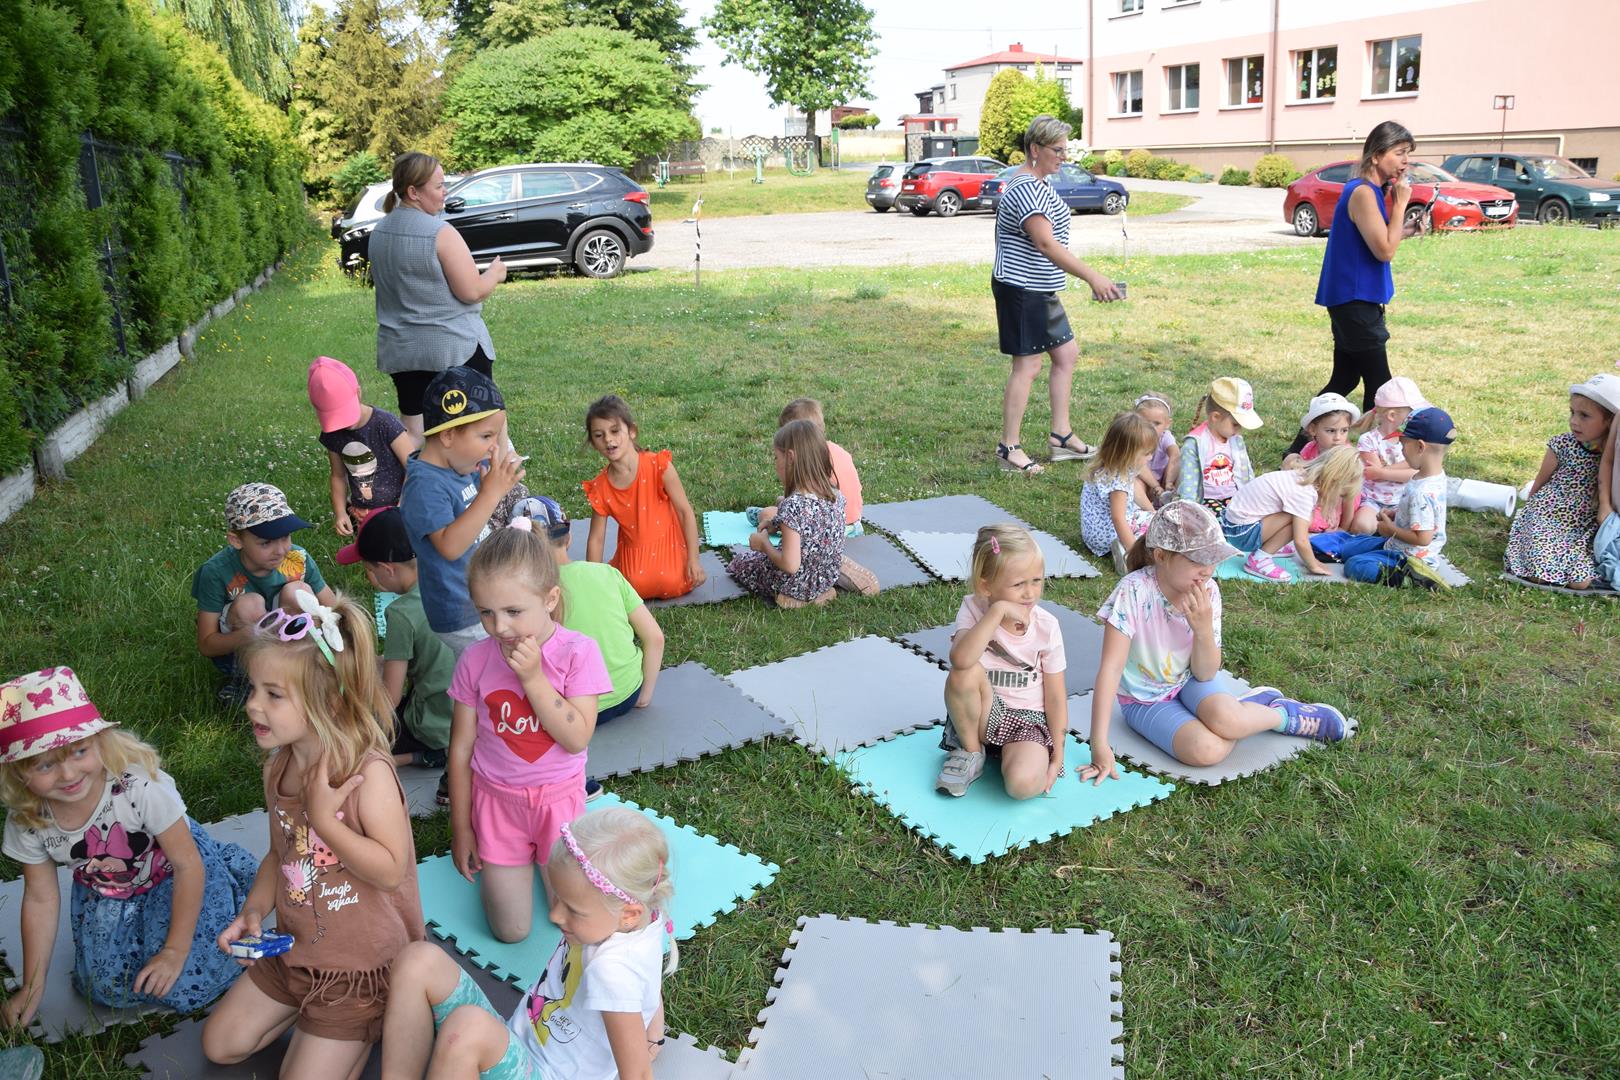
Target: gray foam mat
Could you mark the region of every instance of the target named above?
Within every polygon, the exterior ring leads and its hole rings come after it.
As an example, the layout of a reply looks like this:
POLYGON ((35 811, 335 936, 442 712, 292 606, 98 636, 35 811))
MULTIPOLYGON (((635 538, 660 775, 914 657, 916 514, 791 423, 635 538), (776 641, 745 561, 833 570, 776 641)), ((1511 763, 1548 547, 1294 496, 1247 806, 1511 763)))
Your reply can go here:
POLYGON ((945 670, 906 647, 876 636, 866 636, 773 663, 731 673, 726 680, 793 727, 795 738, 830 759, 834 754, 940 721, 945 713, 943 701, 945 670))
MULTIPOLYGON (((569 558, 574 561, 585 561, 591 516, 575 519, 570 524, 570 540, 568 548, 569 558)), ((603 556, 604 560, 610 560, 616 549, 618 528, 615 518, 608 517, 606 521, 606 534, 603 556)))
POLYGON ((439 781, 444 772, 444 768, 432 769, 406 765, 397 767, 397 772, 406 797, 409 812, 412 817, 428 817, 444 808, 438 805, 436 798, 439 781))
MULTIPOLYGON (((703 551, 699 558, 707 577, 705 583, 686 595, 672 599, 647 601, 648 608, 713 603, 747 595, 725 572, 725 564, 713 551, 703 551)), ((570 560, 585 561, 590 517, 571 521, 568 552, 570 560)), ((614 519, 608 518, 603 560, 611 560, 617 545, 618 527, 614 519)))
POLYGON ((963 494, 887 503, 864 503, 862 519, 892 533, 907 530, 938 532, 975 532, 983 525, 1007 522, 1017 523, 1028 528, 1028 524, 1001 507, 978 495, 963 494))
MULTIPOLYGON (((73 989, 74 945, 70 923, 73 883, 71 871, 63 866, 58 870, 59 912, 56 938, 47 972, 46 987, 30 1031, 47 1042, 56 1043, 72 1032, 94 1033, 164 1010, 150 1005, 113 1009, 87 1001, 73 989)), ((20 878, 0 884, 0 949, 14 973, 22 967, 23 951, 20 917, 24 883, 20 878)), ((261 809, 204 826, 217 841, 238 843, 262 860, 269 847, 268 815, 261 809)), ((14 976, 6 980, 7 991, 14 990, 19 982, 14 976)))
MULTIPOLYGON (((1101 657, 1104 629, 1101 623, 1061 604, 1043 599, 1039 605, 1056 617, 1062 634, 1066 658, 1065 686, 1070 695, 1088 692, 1093 687, 1101 657)), ((949 623, 898 636, 900 642, 949 666, 949 654, 955 626, 949 623)))
MULTIPOLYGON (((1109 744, 1117 758, 1152 773, 1195 784, 1210 786, 1260 773, 1308 752, 1321 744, 1313 740, 1271 732, 1263 732, 1238 740, 1227 758, 1213 766, 1188 766, 1165 752, 1129 727, 1115 702, 1109 725, 1109 744)), ((1078 698, 1071 698, 1069 704, 1069 729, 1080 738, 1090 740, 1094 693, 1089 692, 1078 698)), ((1357 720, 1347 717, 1350 738, 1359 730, 1357 720)), ((1236 680, 1247 689, 1248 683, 1236 680)))
POLYGON ((1512 574, 1503 572, 1500 576, 1504 580, 1523 587, 1578 597, 1608 599, 1614 599, 1620 596, 1615 590, 1608 588, 1591 588, 1580 590, 1527 580, 1512 574))
MULTIPOLYGON (((847 556, 873 572, 878 578, 880 592, 895 588, 934 583, 936 579, 920 567, 898 547, 885 538, 874 533, 846 538, 845 552, 847 556)), ((734 557, 750 550, 746 545, 736 545, 731 550, 734 557)))
MULTIPOLYGON (((933 576, 950 581, 964 581, 969 577, 971 560, 976 534, 969 532, 941 532, 898 530, 893 534, 933 576)), ((1043 554, 1045 577, 1050 578, 1090 578, 1100 576, 1098 569, 1054 535, 1035 529, 1029 529, 1030 534, 1043 554)))
POLYGON ((735 1075, 773 1080, 821 1080, 828 1077, 903 1080, 944 1077, 1012 1077, 1057 1080, 1123 1078, 1119 948, 1110 935, 1073 930, 1021 932, 864 922, 823 915, 800 920, 748 1048, 742 1052, 735 1075), (1061 988, 1061 1003, 1043 1002, 1039 988, 1061 988))
POLYGON ((787 724, 699 663, 689 662, 659 672, 652 702, 596 728, 587 751, 587 772, 599 779, 632 774, 699 758, 770 737, 787 737, 791 732, 787 724))

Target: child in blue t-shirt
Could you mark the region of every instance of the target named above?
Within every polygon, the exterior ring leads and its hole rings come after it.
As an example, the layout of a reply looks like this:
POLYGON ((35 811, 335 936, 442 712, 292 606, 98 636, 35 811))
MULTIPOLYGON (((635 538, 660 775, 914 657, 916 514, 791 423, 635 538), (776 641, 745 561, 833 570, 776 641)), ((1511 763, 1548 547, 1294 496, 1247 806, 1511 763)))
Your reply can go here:
MULTIPOLYGON (((203 563, 194 575, 192 594, 197 602, 197 644, 199 652, 229 676, 237 674, 233 656, 254 632, 257 624, 271 609, 280 608, 294 614, 299 611, 294 593, 309 590, 321 603, 331 605, 334 596, 308 552, 291 541, 291 533, 311 527, 293 512, 281 490, 267 483, 249 483, 232 490, 226 501, 227 546, 203 563)), ((233 685, 224 692, 234 697, 239 689, 233 685)))
POLYGON ((486 636, 468 593, 466 571, 473 551, 489 531, 491 518, 507 494, 524 477, 523 460, 509 447, 503 398, 491 379, 470 367, 449 368, 434 378, 424 395, 425 442, 421 451, 409 460, 400 506, 417 557, 418 583, 429 626, 458 658, 469 645, 486 636))

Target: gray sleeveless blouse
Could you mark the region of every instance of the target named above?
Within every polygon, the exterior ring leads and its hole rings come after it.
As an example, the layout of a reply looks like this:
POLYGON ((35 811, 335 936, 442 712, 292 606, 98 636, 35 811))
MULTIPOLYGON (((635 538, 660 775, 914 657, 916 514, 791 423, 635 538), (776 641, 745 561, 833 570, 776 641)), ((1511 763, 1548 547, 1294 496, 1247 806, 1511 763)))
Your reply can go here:
POLYGON ((375 289, 378 370, 387 374, 412 371, 440 371, 466 362, 480 344, 492 360, 496 350, 481 316, 481 303, 465 304, 452 293, 435 249, 435 238, 440 229, 453 226, 412 206, 399 205, 378 223, 369 240, 369 257, 375 289))

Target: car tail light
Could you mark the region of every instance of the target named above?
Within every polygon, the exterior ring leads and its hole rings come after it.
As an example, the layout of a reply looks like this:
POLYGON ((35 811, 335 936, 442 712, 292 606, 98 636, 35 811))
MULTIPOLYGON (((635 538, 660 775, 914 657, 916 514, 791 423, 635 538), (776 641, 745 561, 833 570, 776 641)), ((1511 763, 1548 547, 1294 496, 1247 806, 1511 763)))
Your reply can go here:
POLYGON ((891 179, 882 179, 879 184, 880 188, 891 188, 895 186, 895 181, 891 179))
POLYGON ((644 190, 639 190, 626 193, 623 197, 623 201, 627 201, 646 205, 650 205, 650 196, 648 192, 644 190))

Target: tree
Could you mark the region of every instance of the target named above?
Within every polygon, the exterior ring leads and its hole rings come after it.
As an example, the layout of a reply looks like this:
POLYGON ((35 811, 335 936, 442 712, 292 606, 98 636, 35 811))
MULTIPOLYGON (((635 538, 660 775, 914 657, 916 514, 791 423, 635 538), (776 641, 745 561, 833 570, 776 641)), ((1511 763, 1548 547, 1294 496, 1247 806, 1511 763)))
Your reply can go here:
POLYGON ((445 95, 445 117, 453 126, 451 143, 457 163, 469 169, 522 160, 590 160, 626 168, 678 139, 696 137, 698 128, 681 98, 676 77, 659 46, 619 30, 572 26, 513 46, 482 51, 467 63, 445 95))
POLYGON ((331 13, 313 5, 299 35, 299 48, 294 60, 295 86, 291 111, 302 143, 311 157, 308 183, 319 198, 328 195, 330 178, 349 159, 364 150, 388 165, 400 153, 416 147, 437 123, 439 84, 434 57, 407 5, 399 0, 341 0, 331 13))
POLYGON ((1032 118, 1044 114, 1054 116, 1080 130, 1080 110, 1072 108, 1060 83, 1046 76, 1037 65, 1036 77, 1031 80, 1015 69, 1007 67, 994 76, 984 98, 980 116, 980 152, 1013 163, 1021 162, 1024 155, 1018 143, 1032 118))
POLYGON ((722 64, 736 64, 765 78, 769 96, 774 103, 791 105, 805 113, 808 133, 815 139, 815 113, 868 94, 869 62, 876 53, 872 12, 857 0, 719 0, 714 12, 703 21, 716 42, 727 52, 722 64))
POLYGON ((295 17, 291 0, 151 0, 153 9, 177 14, 190 31, 219 48, 225 55, 232 72, 245 87, 265 100, 283 106, 289 98, 292 82, 292 59, 296 46, 294 34, 295 17))

